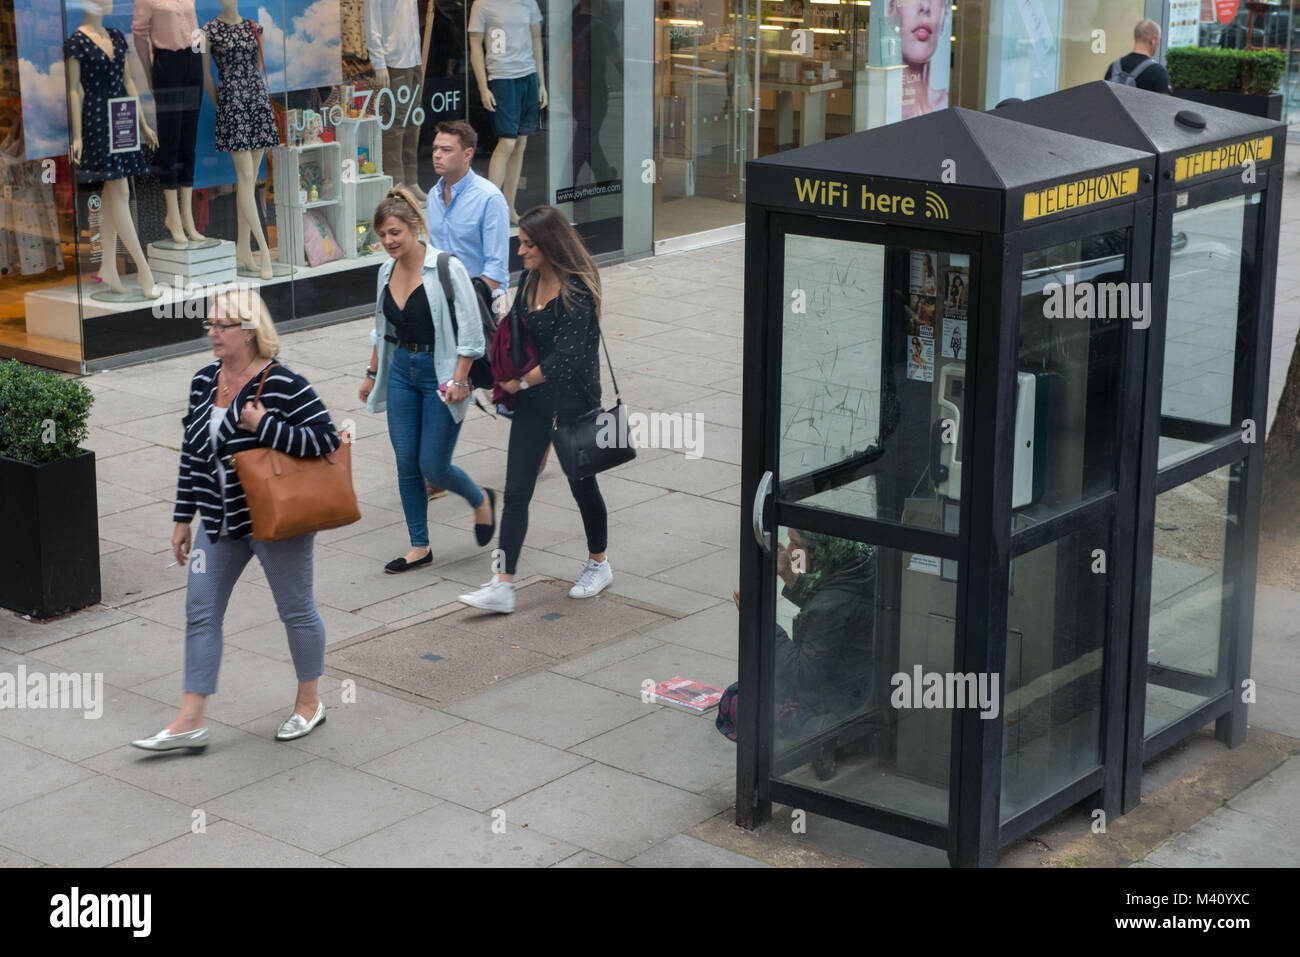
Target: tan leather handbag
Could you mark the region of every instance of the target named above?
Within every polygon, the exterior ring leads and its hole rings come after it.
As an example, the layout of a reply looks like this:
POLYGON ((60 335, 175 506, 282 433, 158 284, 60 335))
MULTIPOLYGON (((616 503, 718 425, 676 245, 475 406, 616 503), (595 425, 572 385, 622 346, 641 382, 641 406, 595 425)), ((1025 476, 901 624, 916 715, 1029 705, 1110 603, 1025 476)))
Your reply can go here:
MULTIPOLYGON (((348 525, 360 520, 360 511, 351 476, 350 444, 345 440, 336 451, 317 458, 298 458, 265 446, 237 453, 230 459, 243 488, 252 521, 252 538, 261 541, 277 541, 304 534, 348 525)), ((263 374, 253 401, 259 400, 270 366, 263 374)))

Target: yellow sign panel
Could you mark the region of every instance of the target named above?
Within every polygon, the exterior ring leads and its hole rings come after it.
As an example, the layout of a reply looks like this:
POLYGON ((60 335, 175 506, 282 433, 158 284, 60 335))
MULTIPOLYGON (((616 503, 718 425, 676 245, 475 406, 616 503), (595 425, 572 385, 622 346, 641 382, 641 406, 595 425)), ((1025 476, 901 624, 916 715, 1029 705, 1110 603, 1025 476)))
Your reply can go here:
POLYGON ((1134 194, 1138 191, 1139 168, 1131 168, 1064 182, 1025 194, 1023 217, 1025 221, 1113 200, 1134 194))
POLYGON ((1211 173, 1238 168, 1249 161, 1266 161, 1272 158, 1272 135, 1232 143, 1179 157, 1175 160, 1175 181, 1179 182, 1211 173))

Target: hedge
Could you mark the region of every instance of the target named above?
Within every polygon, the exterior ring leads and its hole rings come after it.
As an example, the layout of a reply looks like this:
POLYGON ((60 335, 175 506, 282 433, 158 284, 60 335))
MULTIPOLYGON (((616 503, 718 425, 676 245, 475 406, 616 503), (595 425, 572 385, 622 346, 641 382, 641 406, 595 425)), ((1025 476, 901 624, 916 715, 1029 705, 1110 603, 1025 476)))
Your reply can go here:
POLYGON ((1193 47, 1178 47, 1167 50, 1167 67, 1173 88, 1266 95, 1278 89, 1286 64, 1286 54, 1279 50, 1243 50, 1193 47))

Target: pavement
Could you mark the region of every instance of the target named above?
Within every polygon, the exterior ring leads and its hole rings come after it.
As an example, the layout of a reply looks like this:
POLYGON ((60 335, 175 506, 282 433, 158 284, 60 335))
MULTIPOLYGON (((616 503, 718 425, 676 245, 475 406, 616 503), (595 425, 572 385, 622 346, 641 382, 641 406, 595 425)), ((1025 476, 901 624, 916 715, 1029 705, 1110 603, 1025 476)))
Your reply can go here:
MULTIPOLYGON (((96 397, 87 447, 97 452, 103 603, 43 625, 0 613, 0 670, 103 672, 107 702, 98 721, 69 710, 6 711, 0 722, 0 866, 947 866, 943 852, 809 814, 800 833, 784 808, 755 833, 734 827, 734 746, 713 728, 713 715, 641 700, 642 681, 684 676, 723 688, 736 676, 736 620, 730 597, 738 572, 743 243, 737 242, 603 269, 605 329, 625 399, 634 409, 703 414, 702 458, 653 447, 600 481, 609 510, 612 587, 583 603, 564 594, 586 554, 579 516, 554 460, 539 481, 520 569, 519 611, 509 617, 467 611, 454 597, 489 578, 490 554, 472 543, 469 507, 450 496, 429 504, 436 565, 403 575, 383 575, 382 563, 406 550, 406 540, 385 420, 366 413, 355 395, 368 350, 369 319, 285 335, 281 356, 313 384, 338 422, 355 422, 354 481, 364 512, 360 523, 317 536, 316 595, 327 630, 326 724, 299 742, 276 743, 271 736, 292 705, 295 678, 271 595, 255 562, 236 587, 227 619, 220 692, 209 703, 213 743, 204 755, 146 755, 127 745, 170 721, 181 691, 185 570, 167 566, 181 414, 200 354, 100 373, 84 379, 96 397)), ((1254 645, 1260 688, 1246 744, 1229 752, 1204 731, 1147 766, 1144 804, 1094 840, 1085 811, 1070 811, 1003 853, 1003 866, 1292 864, 1300 852, 1300 713, 1300 595, 1260 585, 1254 645)), ((1300 323, 1300 207, 1289 199, 1284 219, 1273 371, 1274 405, 1300 323)), ((503 487, 508 426, 474 411, 463 428, 454 460, 481 484, 503 487)))

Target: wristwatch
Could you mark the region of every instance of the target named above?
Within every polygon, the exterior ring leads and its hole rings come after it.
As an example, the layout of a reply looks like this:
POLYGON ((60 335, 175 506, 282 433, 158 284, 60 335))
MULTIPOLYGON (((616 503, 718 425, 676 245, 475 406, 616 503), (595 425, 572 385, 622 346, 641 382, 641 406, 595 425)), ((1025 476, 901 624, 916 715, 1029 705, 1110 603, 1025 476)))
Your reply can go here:
POLYGON ((368 378, 376 378, 377 374, 377 370, 373 370, 367 369, 365 372, 365 376, 368 378))
POLYGON ((530 387, 524 378, 520 377, 518 381, 519 381, 519 389, 520 391, 528 389, 530 387))

